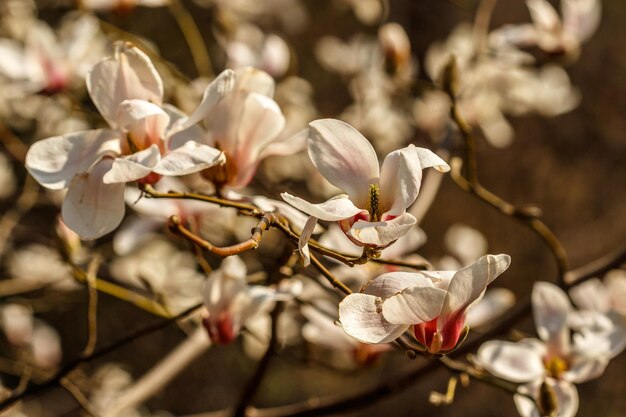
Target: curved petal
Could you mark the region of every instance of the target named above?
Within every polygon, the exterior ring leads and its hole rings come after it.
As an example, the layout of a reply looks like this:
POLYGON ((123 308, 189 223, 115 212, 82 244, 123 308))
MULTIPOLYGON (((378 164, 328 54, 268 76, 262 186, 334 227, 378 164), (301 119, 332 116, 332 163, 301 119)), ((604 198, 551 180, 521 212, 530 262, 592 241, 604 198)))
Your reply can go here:
POLYGON ((347 296, 339 305, 339 313, 340 321, 346 333, 364 343, 385 343, 396 339, 408 329, 409 325, 398 325, 392 324, 385 320, 380 311, 382 300, 378 297, 366 294, 355 293, 347 296))
POLYGON ((182 146, 169 152, 161 160, 153 170, 155 172, 162 175, 176 176, 185 175, 192 173, 197 172, 215 165, 221 165, 225 163, 226 159, 223 153, 216 149, 206 145, 200 144, 194 141, 188 141, 182 146))
POLYGON ((389 221, 377 222, 369 222, 360 220, 353 224, 347 233, 356 240, 364 244, 377 247, 385 247, 392 243, 399 238, 404 235, 416 224, 416 219, 410 213, 405 213, 389 221))
POLYGON ((480 347, 477 353, 477 359, 480 365, 492 374, 506 380, 518 383, 524 383, 539 380, 543 377, 545 370, 542 360, 541 353, 533 344, 516 343, 504 341, 493 340, 485 343, 480 347))
POLYGON ((450 171, 450 166, 443 159, 433 152, 427 148, 415 147, 415 151, 420 161, 422 169, 433 168, 440 172, 444 173, 450 171))
POLYGON ((310 131, 308 141, 308 153, 313 163, 320 173, 332 184, 344 190, 357 205, 364 206, 367 201, 370 184, 379 185, 379 166, 377 156, 370 142, 351 126, 343 121, 332 119, 322 119, 309 123, 310 131))
POLYGON ((275 140, 270 143, 263 149, 259 155, 259 159, 263 159, 268 156, 283 156, 292 155, 302 150, 306 147, 306 143, 308 134, 308 129, 302 129, 302 130, 290 136, 289 136, 275 140))
POLYGON ((533 309, 533 315, 539 337, 548 344, 550 351, 556 354, 568 355, 570 346, 570 337, 569 328, 567 324, 569 315, 572 309, 571 303, 564 292, 558 287, 552 284, 545 282, 538 282, 534 284, 531 298, 533 309))
POLYGON ((336 221, 352 217, 364 210, 357 207, 345 196, 337 196, 323 203, 315 204, 310 203, 298 197, 293 196, 287 193, 282 193, 281 196, 285 201, 298 209, 310 215, 322 220, 331 221, 336 221))
POLYGON ((503 254, 498 255, 486 255, 482 257, 474 263, 462 269, 455 273, 450 282, 446 298, 442 312, 442 316, 452 314, 460 310, 464 309, 481 296, 487 285, 507 269, 510 263, 510 256, 503 254))
POLYGON ((103 183, 103 177, 111 168, 114 160, 106 158, 94 166, 91 172, 76 176, 71 183, 62 207, 62 218, 66 225, 84 239, 96 239, 114 230, 122 221, 125 209, 124 200, 125 183, 107 184, 103 183))
POLYGON ((145 148, 153 144, 161 145, 164 137, 166 129, 170 122, 170 117, 161 107, 149 102, 142 100, 132 99, 134 100, 125 100, 118 105, 117 120, 118 126, 127 131, 130 138, 140 150, 145 148))
POLYGON ((89 94, 99 111, 110 126, 116 127, 118 106, 122 101, 130 99, 138 99, 152 102, 161 105, 163 93, 163 83, 154 66, 146 54, 131 44, 119 42, 115 46, 115 50, 113 56, 105 58, 97 64, 93 68, 86 76, 86 83, 89 94))
POLYGON ((362 292, 368 294, 380 297, 384 299, 400 293, 407 288, 412 287, 430 287, 434 286, 433 282, 421 273, 407 272, 391 272, 380 275, 365 285, 362 292))
POLYGON ((306 268, 310 263, 310 254, 308 244, 308 242, 317 224, 317 217, 310 216, 307 220, 301 233, 298 242, 298 249, 303 259, 303 263, 306 268))
POLYGON ((418 148, 413 145, 409 145, 408 147, 389 153, 383 162, 380 177, 380 185, 383 201, 383 205, 386 209, 388 214, 395 216, 402 214, 416 199, 420 190, 422 175, 422 169, 432 166, 436 166, 442 169, 446 168, 449 170, 448 166, 443 160, 427 149, 418 148), (422 160, 429 165, 426 166, 422 165, 422 160))
POLYGON ((27 169, 30 173, 41 185, 54 190, 65 189, 76 174, 86 172, 96 162, 106 155, 117 156, 121 151, 117 132, 107 129, 86 131, 44 139, 33 144, 27 152, 25 163, 27 169))
POLYGON ((559 30, 561 25, 561 22, 557 12, 551 4, 546 0, 526 0, 533 23, 541 30, 549 33, 553 33, 559 30))
POLYGON ((384 300, 382 306, 383 315, 388 322, 396 324, 408 324, 412 325, 430 321, 439 316, 446 296, 446 291, 432 286, 409 287, 400 294, 395 295, 384 300))
POLYGON ((611 303, 611 295, 608 288, 597 278, 594 278, 575 286, 569 290, 570 297, 579 308, 592 310, 599 312, 606 312, 610 309, 611 303))
POLYGON ((118 183, 123 183, 135 181, 145 177, 151 173, 160 160, 160 151, 156 145, 153 145, 148 148, 143 150, 121 158, 116 158, 113 163, 110 170, 103 176, 103 182, 107 184, 118 183))
POLYGON ((273 97, 275 88, 275 83, 273 78, 267 73, 261 70, 251 67, 245 67, 236 70, 236 84, 235 89, 241 91, 258 93, 269 97, 273 97))
POLYGON ((229 69, 226 69, 219 74, 206 88, 201 101, 198 107, 182 125, 183 128, 187 128, 203 120, 219 101, 232 90, 235 84, 235 72, 229 69))
POLYGON ((601 19, 601 0, 579 0, 577 1, 564 1, 561 3, 563 18, 564 31, 570 33, 574 36, 581 42, 588 40, 594 34, 598 27, 601 19))

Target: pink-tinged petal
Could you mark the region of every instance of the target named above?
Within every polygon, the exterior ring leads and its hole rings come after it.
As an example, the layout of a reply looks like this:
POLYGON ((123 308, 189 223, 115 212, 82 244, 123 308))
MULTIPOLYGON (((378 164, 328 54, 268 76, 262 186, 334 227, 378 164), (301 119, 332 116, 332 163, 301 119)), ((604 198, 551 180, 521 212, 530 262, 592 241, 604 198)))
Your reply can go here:
POLYGON ((517 343, 493 340, 485 343, 480 347, 477 353, 477 359, 479 364, 493 375, 506 380, 517 383, 523 383, 538 380, 543 377, 545 370, 542 359, 541 352, 531 344, 517 343))
POLYGON ((562 8, 564 30, 572 35, 582 43, 587 40, 594 34, 598 27, 601 19, 601 4, 600 0, 567 0, 561 2, 562 8))
POLYGON ((114 160, 106 158, 94 166, 91 172, 76 176, 71 183, 62 207, 62 218, 66 225, 84 239, 96 239, 114 230, 122 221, 125 209, 124 200, 125 185, 123 183, 107 184, 103 183, 103 177, 111 168, 114 160))
POLYGON ((185 175, 192 173, 197 172, 215 165, 221 165, 225 163, 226 159, 223 153, 216 149, 193 141, 189 141, 182 146, 172 151, 165 155, 153 170, 155 172, 162 175, 176 176, 185 175))
POLYGON ((136 181, 149 175, 157 165, 161 157, 159 149, 155 144, 148 148, 130 155, 115 159, 110 170, 104 175, 103 180, 105 184, 122 183, 136 181))
POLYGON ((131 44, 121 42, 116 44, 113 56, 105 58, 93 67, 86 77, 86 82, 89 93, 94 103, 104 118, 112 127, 116 127, 118 106, 123 100, 136 99, 148 101, 161 105, 163 93, 163 83, 155 68, 147 55, 131 44))
POLYGON ((225 96, 232 91, 235 84, 235 74, 231 69, 226 69, 219 74, 206 88, 201 101, 198 107, 182 125, 183 128, 187 128, 205 119, 219 101, 225 96))
POLYGON ((482 257, 474 263, 456 272, 451 280, 447 290, 447 294, 442 313, 442 317, 449 315, 466 308, 473 302, 478 299, 486 288, 486 286, 507 269, 510 264, 510 256, 502 254, 498 255, 486 255, 482 257))
POLYGON ((380 176, 380 186, 383 202, 383 206, 388 214, 397 216, 404 212, 416 199, 420 189, 422 176, 422 170, 429 167, 434 167, 443 172, 448 171, 449 167, 441 158, 427 149, 422 148, 418 148, 413 145, 409 145, 408 147, 389 153, 383 163, 380 176))
POLYGON ((309 123, 310 131, 308 141, 308 153, 313 163, 320 173, 332 184, 345 191, 358 206, 365 206, 368 199, 370 184, 379 185, 379 166, 377 156, 370 142, 351 126, 343 121, 332 119, 322 119, 309 123))
POLYGON ((117 118, 118 126, 128 132, 129 138, 139 150, 141 150, 153 144, 155 144, 162 148, 164 145, 163 141, 166 129, 170 122, 170 117, 161 107, 143 100, 126 100, 119 104, 117 118))
POLYGON ((353 224, 347 233, 350 236, 363 244, 382 248, 387 246, 406 234, 416 224, 416 220, 410 213, 404 213, 400 216, 392 220, 380 222, 369 222, 360 220, 353 224))
POLYGON ((239 293, 245 291, 247 284, 245 279, 247 271, 245 264, 238 256, 232 256, 224 259, 220 268, 211 273, 205 283, 203 292, 204 296, 204 303, 211 317, 218 317, 220 313, 228 307, 228 306, 239 293))
POLYGON ((534 319, 539 337, 548 345, 551 353, 561 355, 568 355, 570 346, 570 333, 568 325, 568 316, 572 310, 571 304, 565 293, 558 286, 545 282, 537 282, 534 285, 531 297, 534 319))
POLYGON ((398 324, 405 324, 414 325, 429 321, 439 316, 441 311, 447 291, 434 287, 431 282, 428 286, 415 286, 407 288, 399 294, 389 297, 383 301, 382 308, 384 318, 391 323, 398 324))
POLYGON ((393 272, 380 275, 365 285, 362 292, 368 294, 383 298, 384 299, 400 293, 404 290, 410 287, 432 287, 433 285, 432 281, 421 273, 401 272, 393 272))
POLYGON ((274 79, 270 75, 263 71, 252 67, 244 67, 236 70, 236 84, 235 89, 238 91, 242 91, 252 93, 258 93, 268 97, 273 97, 274 93, 275 85, 274 79))
POLYGON ((504 313, 512 307, 515 303, 515 296, 513 292, 504 288, 497 288, 487 290, 484 296, 467 309, 466 324, 471 328, 478 327, 490 322, 504 313))
MULTIPOLYGON (((569 382, 560 380, 556 380, 552 378, 546 378, 545 382, 556 396, 556 402, 558 406, 554 417, 575 417, 578 410, 579 403, 579 399, 575 385, 569 382)), ((522 417, 541 417, 541 414, 532 400, 522 395, 515 395, 514 400, 518 411, 522 417)), ((521 393, 532 395, 539 402, 541 381, 535 381, 518 388, 521 393)))
POLYGON ((408 329, 409 325, 394 325, 385 320, 381 313, 382 305, 381 307, 382 300, 378 297, 366 294, 355 293, 347 296, 339 305, 339 313, 340 321, 346 333, 360 341, 366 343, 384 343, 389 342, 397 338, 408 329))
POLYGON ((364 210, 357 207, 345 196, 338 196, 319 204, 312 204, 298 197, 293 196, 287 193, 282 193, 281 196, 287 203, 304 212, 319 219, 327 221, 336 221, 352 217, 364 210))
POLYGON ((120 152, 120 145, 117 133, 107 129, 80 132, 46 139, 37 142, 31 146, 26 156, 25 163, 26 167, 30 173, 39 183, 48 188, 55 190, 66 188, 75 175, 88 171, 93 164, 105 156, 117 156, 120 152))
POLYGON ((285 156, 292 155, 302 150, 306 147, 308 133, 308 129, 303 129, 295 134, 278 140, 273 141, 266 146, 259 155, 259 159, 263 159, 268 156, 285 156))
POLYGON ((310 253, 308 245, 308 242, 317 224, 317 218, 312 216, 307 219, 298 241, 298 249, 303 259, 303 263, 306 268, 310 263, 310 253))

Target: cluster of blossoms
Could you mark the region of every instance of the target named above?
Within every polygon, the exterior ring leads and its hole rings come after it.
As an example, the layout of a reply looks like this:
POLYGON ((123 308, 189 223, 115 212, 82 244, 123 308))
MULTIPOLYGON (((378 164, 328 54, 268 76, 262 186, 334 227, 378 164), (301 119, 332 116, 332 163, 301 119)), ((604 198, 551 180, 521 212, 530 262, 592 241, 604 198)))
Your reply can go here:
MULTIPOLYGON (((526 0, 532 22, 490 30, 483 14, 471 25, 459 24, 446 41, 433 43, 426 52, 422 77, 405 28, 387 20, 387 2, 376 0, 345 0, 333 2, 341 12, 349 11, 364 25, 377 25, 375 36, 360 33, 346 40, 330 35, 316 39, 311 50, 324 71, 341 77, 350 102, 333 117, 319 118, 311 83, 294 75, 306 60, 293 52, 311 17, 300 0, 193 0, 210 15, 216 67, 227 68, 216 75, 197 60, 198 46, 181 23, 200 76, 189 82, 143 42, 119 41, 111 44, 106 12, 125 19, 141 7, 162 7, 180 19, 187 7, 177 0, 82 0, 80 11, 66 16, 55 29, 38 19, 34 1, 9 0, 0 6, 0 75, 0 113, 9 130, 34 139, 21 158, 29 175, 51 192, 45 197, 62 208, 54 229, 62 244, 57 250, 37 243, 7 249, 0 238, 0 255, 10 278, 0 280, 0 297, 11 297, 32 292, 61 293, 64 300, 78 296, 81 282, 89 286, 89 340, 84 354, 88 361, 96 341, 97 289, 161 317, 174 318, 189 338, 138 381, 116 365, 102 366, 89 380, 89 406, 102 415, 149 416, 139 405, 149 391, 173 378, 172 363, 181 369, 211 345, 233 345, 240 338, 245 354, 259 360, 261 373, 270 355, 292 346, 341 370, 373 366, 397 347, 433 360, 456 352, 472 328, 487 324, 516 304, 512 290, 487 287, 512 265, 509 254, 488 254, 486 238, 469 226, 454 224, 443 238, 448 254, 427 260, 417 254, 427 235, 419 226, 459 150, 450 138, 455 128, 479 130, 492 146, 509 146, 514 130, 507 117, 535 113, 551 117, 575 109, 581 98, 556 58, 572 61, 600 24, 600 0, 561 0, 561 16, 547 0, 526 0), (194 246, 195 253, 163 235, 165 227, 194 246), (438 150, 415 146, 424 131, 438 150)), ((521 416, 573 417, 578 409, 577 384, 597 378, 626 345, 626 274, 616 271, 571 287, 535 282, 531 299, 538 337, 512 341, 487 340, 465 364, 474 378, 507 381, 517 385, 514 402, 521 416)), ((62 360, 60 336, 24 298, 0 303, 0 328, 7 353, 33 369, 55 370, 62 360)), ((9 162, 0 157, 0 200, 12 196, 17 184, 9 162)), ((480 184, 467 180, 470 194, 480 184)), ((0 402, 7 395, 0 379, 0 402)))

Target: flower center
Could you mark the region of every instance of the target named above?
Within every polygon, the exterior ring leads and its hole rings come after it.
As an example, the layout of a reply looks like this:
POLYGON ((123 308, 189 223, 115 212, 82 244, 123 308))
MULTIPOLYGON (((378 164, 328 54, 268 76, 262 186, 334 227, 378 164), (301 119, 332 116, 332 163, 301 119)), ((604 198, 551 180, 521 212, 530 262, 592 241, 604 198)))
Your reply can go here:
POLYGON ((369 191, 368 202, 367 200, 366 208, 370 215, 370 221, 375 222, 381 221, 382 213, 382 208, 379 201, 380 199, 380 190, 379 186, 374 184, 370 184, 369 191))
POLYGON ((568 370, 568 363, 563 359, 557 356, 545 361, 545 367, 549 375, 556 379, 558 379, 561 375, 563 373, 568 370))

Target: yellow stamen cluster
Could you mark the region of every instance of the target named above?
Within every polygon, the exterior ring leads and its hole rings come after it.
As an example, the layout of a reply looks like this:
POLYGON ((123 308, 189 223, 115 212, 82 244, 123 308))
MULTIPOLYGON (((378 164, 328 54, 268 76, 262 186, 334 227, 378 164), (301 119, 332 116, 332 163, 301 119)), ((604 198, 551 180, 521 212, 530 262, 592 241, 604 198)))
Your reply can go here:
POLYGON ((380 221, 382 214, 382 208, 379 203, 380 193, 379 186, 374 184, 370 184, 369 192, 369 196, 366 208, 370 215, 370 221, 375 222, 380 221))
POLYGON ((566 361, 559 357, 554 357, 545 363, 545 367, 549 375, 553 377, 558 379, 563 372, 567 371, 568 365, 566 361))

